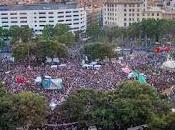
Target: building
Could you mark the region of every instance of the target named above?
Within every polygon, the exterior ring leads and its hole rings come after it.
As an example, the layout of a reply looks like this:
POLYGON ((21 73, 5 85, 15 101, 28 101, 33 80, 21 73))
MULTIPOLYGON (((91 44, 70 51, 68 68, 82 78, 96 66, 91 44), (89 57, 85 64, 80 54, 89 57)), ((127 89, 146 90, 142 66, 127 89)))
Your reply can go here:
POLYGON ((144 8, 143 6, 147 7, 144 5, 142 0, 104 0, 103 13, 103 25, 106 26, 116 26, 116 25, 121 27, 125 27, 130 25, 131 24, 139 21, 142 20, 142 15, 145 15, 141 12, 143 12, 144 8))
POLYGON ((1 0, 0 3, 0 5, 9 5, 22 4, 32 4, 36 3, 47 2, 47 0, 1 0))
MULTIPOLYGON (((157 5, 157 6, 150 5, 151 0, 104 0, 103 13, 103 26, 110 26, 108 27, 115 26, 126 27, 136 22, 142 21, 144 19, 157 19, 155 20, 162 19, 169 19, 174 20, 175 16, 175 8, 169 8, 166 6, 161 6, 157 5)), ((158 2, 158 0, 152 0, 153 4, 155 2, 158 2)), ((160 0, 159 2, 161 2, 160 0)))
POLYGON ((23 26, 28 26, 33 29, 36 34, 41 34, 43 29, 45 25, 53 25, 53 26, 57 24, 68 24, 73 32, 78 31, 85 31, 86 29, 86 10, 85 12, 84 8, 80 8, 77 4, 64 4, 58 3, 56 4, 50 4, 22 5, 4 6, 0 6, 0 26, 7 29, 14 25, 23 26))
POLYGON ((94 23, 99 23, 101 26, 102 18, 102 9, 100 8, 88 7, 84 8, 86 9, 87 17, 87 26, 90 25, 94 23))
POLYGON ((142 13, 146 15, 142 15, 143 17, 141 18, 148 19, 154 19, 158 20, 163 18, 163 11, 160 7, 154 6, 156 7, 147 7, 147 9, 142 13))

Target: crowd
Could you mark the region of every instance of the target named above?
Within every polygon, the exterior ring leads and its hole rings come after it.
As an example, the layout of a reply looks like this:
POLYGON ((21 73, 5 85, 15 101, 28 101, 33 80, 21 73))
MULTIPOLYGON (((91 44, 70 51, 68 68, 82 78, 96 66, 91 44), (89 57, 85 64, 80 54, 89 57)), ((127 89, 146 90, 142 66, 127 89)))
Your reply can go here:
POLYGON ((134 52, 131 56, 124 59, 106 62, 99 70, 91 69, 85 69, 80 65, 80 61, 76 60, 69 60, 65 61, 66 67, 62 69, 53 69, 49 66, 40 66, 27 68, 28 64, 14 64, 4 59, 2 61, 1 59, 0 78, 4 83, 8 91, 14 93, 18 93, 24 91, 30 91, 41 94, 45 96, 50 100, 53 98, 61 102, 65 98, 68 96, 71 91, 80 88, 85 88, 83 87, 90 88, 108 90, 116 88, 116 84, 120 84, 123 81, 127 79, 127 74, 123 73, 121 68, 127 65, 128 66, 133 69, 136 69, 145 74, 147 79, 148 83, 154 86, 160 91, 168 87, 172 86, 175 82, 175 77, 174 72, 172 72, 160 69, 161 64, 166 60, 166 56, 162 54, 147 54, 144 52, 134 52), (34 81, 36 77, 42 75, 48 75, 54 77, 61 78, 63 81, 64 89, 64 93, 60 93, 59 91, 55 90, 47 90, 37 86, 34 81), (28 82, 25 84, 18 84, 14 78, 18 75, 24 76, 28 82))
POLYGON ((41 66, 32 66, 28 69, 28 64, 17 64, 11 63, 5 59, 1 60, 0 65, 1 65, 0 70, 0 80, 2 80, 7 90, 12 93, 17 93, 25 91, 31 91, 38 94, 43 95, 48 98, 49 102, 53 99, 57 100, 59 104, 66 99, 71 92, 77 89, 82 88, 92 88, 100 90, 110 90, 115 88, 119 84, 123 81, 127 80, 127 74, 123 72, 121 68, 128 66, 132 69, 136 69, 142 73, 146 75, 147 82, 152 85, 155 86, 158 91, 161 92, 165 89, 175 84, 175 72, 173 72, 161 69, 160 67, 166 59, 166 54, 159 54, 140 52, 134 52, 129 56, 123 59, 110 61, 106 61, 99 70, 93 69, 85 69, 81 67, 80 61, 75 59, 71 59, 64 61, 67 67, 60 69, 52 69, 49 65, 41 66), (48 75, 54 77, 61 78, 63 81, 64 91, 62 92, 55 90, 48 90, 43 88, 36 85, 34 81, 36 77, 43 75, 48 75), (24 76, 28 82, 25 84, 20 84, 16 82, 15 77, 18 75, 24 76))

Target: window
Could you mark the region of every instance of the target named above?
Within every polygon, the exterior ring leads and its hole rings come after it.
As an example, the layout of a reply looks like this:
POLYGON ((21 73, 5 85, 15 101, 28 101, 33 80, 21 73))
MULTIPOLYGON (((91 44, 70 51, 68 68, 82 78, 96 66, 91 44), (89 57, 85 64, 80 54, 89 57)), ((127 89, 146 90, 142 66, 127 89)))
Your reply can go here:
POLYGON ((71 19, 67 19, 66 21, 71 21, 71 19))
POLYGON ((27 21, 20 21, 20 23, 27 23, 27 21))
POLYGON ((71 17, 71 15, 66 15, 66 17, 71 17))
POLYGON ((66 13, 71 13, 71 11, 66 11, 66 13))
POLYGON ((1 13, 1 15, 9 15, 6 13, 1 13))
POLYGON ((73 11, 73 13, 78 13, 78 11, 73 11))
POLYGON ((49 16, 49 18, 54 18, 54 16, 49 16))
POLYGON ((17 15, 17 13, 10 13, 10 15, 17 15))
POLYGON ((47 14, 44 12, 39 12, 39 14, 47 14))
POLYGON ((46 18, 45 16, 41 16, 43 17, 39 17, 39 19, 46 18))
POLYGON ((8 17, 3 17, 0 19, 8 19, 8 17))
POLYGON ((8 21, 2 21, 2 23, 8 23, 8 21))
POLYGON ((58 12, 58 14, 63 14, 65 12, 58 12))
POLYGON ((20 17, 20 19, 27 19, 27 17, 20 17))
POLYGON ((58 18, 63 18, 65 16, 58 16, 58 18))
POLYGON ((48 12, 48 14, 54 14, 54 12, 48 12))
POLYGON ((58 20, 58 22, 64 22, 64 20, 58 20))
POLYGON ((27 15, 27 13, 20 13, 20 15, 27 15))
POLYGON ((45 21, 38 21, 41 23, 47 22, 45 21))
POLYGON ((17 23, 17 21, 11 21, 11 23, 17 23))
POLYGON ((10 27, 8 25, 4 25, 1 27, 10 27))
POLYGON ((11 19, 17 19, 17 17, 11 17, 11 19))

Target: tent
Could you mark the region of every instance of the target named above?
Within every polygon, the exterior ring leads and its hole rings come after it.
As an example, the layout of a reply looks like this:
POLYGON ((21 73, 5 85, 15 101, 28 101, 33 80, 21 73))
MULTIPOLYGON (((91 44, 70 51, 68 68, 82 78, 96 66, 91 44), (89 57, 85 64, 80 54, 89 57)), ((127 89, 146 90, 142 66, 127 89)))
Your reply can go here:
POLYGON ((57 69, 59 67, 56 65, 51 65, 51 69, 57 69))
POLYGON ((55 90, 55 89, 59 90, 63 89, 63 83, 62 79, 58 78, 46 78, 42 80, 42 87, 45 89, 55 90))
POLYGON ((139 75, 138 79, 139 83, 144 84, 146 84, 147 83, 144 75, 139 75))
POLYGON ((52 59, 48 57, 46 57, 46 63, 51 63, 52 61, 52 59))
POLYGON ((146 80, 146 79, 145 75, 136 70, 134 71, 132 71, 132 72, 128 74, 128 78, 134 78, 138 80, 139 82, 139 83, 143 84, 147 83, 146 80))
POLYGON ((129 74, 132 70, 128 67, 124 67, 126 68, 122 68, 122 71, 127 74, 129 74))
POLYGON ((26 84, 27 80, 24 76, 21 76, 19 75, 15 77, 16 82, 19 84, 26 84))
POLYGON ((59 64, 59 62, 60 62, 58 58, 53 58, 53 63, 55 64, 59 64))
POLYGON ((37 78, 36 76, 35 83, 41 83, 42 81, 42 80, 41 76, 38 76, 37 78))
POLYGON ((167 61, 163 63, 161 68, 163 69, 174 70, 175 68, 175 61, 171 59, 168 59, 167 61))

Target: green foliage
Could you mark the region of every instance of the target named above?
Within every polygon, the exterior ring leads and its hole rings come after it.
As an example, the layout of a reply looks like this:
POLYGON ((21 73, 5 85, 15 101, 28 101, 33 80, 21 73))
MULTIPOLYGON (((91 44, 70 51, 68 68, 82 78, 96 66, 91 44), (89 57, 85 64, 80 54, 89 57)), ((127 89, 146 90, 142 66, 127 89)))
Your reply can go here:
POLYGON ((69 26, 64 24, 56 24, 58 25, 54 25, 56 26, 54 27, 50 25, 47 25, 45 26, 43 31, 42 34, 42 38, 47 41, 51 40, 56 41, 62 44, 64 44, 69 47, 72 46, 75 39, 75 36, 74 35, 70 30, 69 26))
POLYGON ((134 35, 136 37, 141 37, 142 35, 142 38, 147 39, 145 38, 150 38, 155 41, 160 41, 162 37, 168 33, 170 34, 172 32, 170 32, 175 26, 175 22, 170 20, 160 19, 162 20, 148 19, 146 20, 142 20, 142 21, 138 23, 134 23, 133 25, 129 26, 129 35, 132 36, 134 35))
MULTIPOLYGON (((161 99, 153 87, 146 85, 139 84, 138 82, 125 82, 118 87, 120 88, 110 92, 100 92, 93 90, 81 89, 76 92, 72 93, 66 102, 61 106, 61 110, 62 114, 66 120, 71 121, 75 121, 79 122, 83 126, 96 126, 97 128, 101 128, 105 130, 120 129, 125 129, 132 126, 136 126, 146 124, 151 124, 148 126, 153 126, 153 121, 156 125, 159 118, 169 113, 170 109, 168 102, 161 99)), ((160 124, 164 123, 164 120, 160 120, 160 124)))
POLYGON ((14 44, 13 51, 13 55, 17 61, 19 60, 23 60, 29 58, 30 58, 31 61, 31 57, 35 57, 35 60, 42 61, 47 57, 52 57, 50 58, 57 57, 63 58, 68 56, 68 50, 66 46, 62 44, 61 44, 56 41, 46 40, 48 41, 38 41, 35 43, 30 43, 24 44, 26 43, 22 43, 15 45, 14 44))
POLYGON ((27 26, 23 27, 20 27, 16 25, 15 26, 11 26, 9 30, 10 35, 11 39, 11 41, 14 45, 14 43, 24 42, 25 43, 30 41, 32 37, 32 29, 27 26))
POLYGON ((21 38, 20 34, 21 36, 21 30, 19 26, 11 26, 9 30, 9 31, 11 38, 12 43, 16 43, 16 42, 20 41, 20 36, 21 38))
POLYGON ((42 35, 43 39, 46 40, 51 40, 54 35, 54 27, 51 25, 46 25, 43 30, 42 35))
POLYGON ((13 95, 5 91, 3 85, 0 85, 0 125, 0 129, 5 130, 11 129, 15 129, 16 127, 27 126, 27 127, 32 126, 40 126, 45 122, 47 109, 47 103, 44 98, 35 94, 29 92, 28 94, 27 92, 13 95))
POLYGON ((90 25, 87 27, 86 33, 88 34, 88 36, 95 38, 97 38, 100 32, 100 25, 98 23, 94 23, 90 25))
POLYGON ((23 93, 17 94, 16 97, 15 104, 14 111, 16 111, 17 119, 20 125, 25 126, 29 126, 34 125, 38 126, 42 125, 45 121, 47 109, 47 103, 44 98, 33 93, 29 92, 25 92, 23 93))
POLYGON ((27 26, 23 27, 20 28, 21 32, 21 41, 25 43, 29 42, 29 40, 30 42, 33 34, 32 33, 32 29, 27 26))
POLYGON ((84 54, 91 60, 100 59, 102 60, 106 58, 104 57, 112 58, 116 55, 115 54, 113 50, 113 47, 112 46, 108 44, 104 44, 96 43, 97 44, 86 45, 84 48, 84 54))
POLYGON ((12 52, 13 50, 13 55, 15 59, 15 60, 19 61, 17 60, 23 60, 28 56, 29 46, 28 45, 24 43, 19 43, 21 44, 18 44, 14 46, 12 52))
POLYGON ((105 27, 103 30, 103 35, 106 36, 107 36, 108 43, 109 41, 111 43, 113 40, 118 38, 122 36, 123 34, 123 28, 116 26, 114 27, 105 27))

